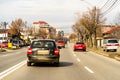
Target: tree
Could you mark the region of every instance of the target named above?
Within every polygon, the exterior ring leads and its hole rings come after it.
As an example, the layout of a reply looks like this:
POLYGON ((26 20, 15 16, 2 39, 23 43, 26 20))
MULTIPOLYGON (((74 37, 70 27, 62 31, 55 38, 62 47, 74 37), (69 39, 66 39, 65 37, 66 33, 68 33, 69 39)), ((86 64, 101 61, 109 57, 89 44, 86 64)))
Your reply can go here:
POLYGON ((45 37, 46 39, 48 34, 46 30, 47 29, 41 28, 39 29, 39 33, 38 33, 34 36, 45 39, 45 37))
POLYGON ((26 25, 21 18, 20 18, 16 20, 11 22, 9 33, 10 33, 12 37, 15 37, 20 38, 21 33, 20 33, 24 26, 25 28, 26 25))
POLYGON ((73 34, 70 34, 69 39, 74 39, 74 41, 77 36, 75 33, 71 33, 73 34))
MULTIPOLYGON (((101 16, 100 9, 97 9, 95 6, 93 9, 86 12, 82 15, 82 17, 76 22, 79 22, 79 27, 84 27, 84 29, 87 29, 85 31, 81 30, 84 34, 85 32, 85 36, 83 36, 87 39, 89 39, 90 45, 94 47, 97 47, 97 43, 96 39, 97 31, 96 33, 97 28, 101 27, 100 26, 104 21, 105 20, 101 18, 104 18, 101 16)), ((80 28, 76 30, 82 29, 83 28, 80 28)))

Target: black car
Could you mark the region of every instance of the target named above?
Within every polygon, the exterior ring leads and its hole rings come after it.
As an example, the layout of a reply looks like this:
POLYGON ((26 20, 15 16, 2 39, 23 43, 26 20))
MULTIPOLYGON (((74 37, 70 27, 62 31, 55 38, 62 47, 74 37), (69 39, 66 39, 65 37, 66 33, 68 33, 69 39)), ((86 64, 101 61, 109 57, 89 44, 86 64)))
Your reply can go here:
POLYGON ((33 40, 31 44, 28 49, 27 54, 28 59, 27 64, 27 66, 31 66, 32 63, 46 62, 53 63, 56 65, 59 65, 60 52, 57 46, 56 45, 55 41, 50 39, 36 39, 38 40, 33 40))

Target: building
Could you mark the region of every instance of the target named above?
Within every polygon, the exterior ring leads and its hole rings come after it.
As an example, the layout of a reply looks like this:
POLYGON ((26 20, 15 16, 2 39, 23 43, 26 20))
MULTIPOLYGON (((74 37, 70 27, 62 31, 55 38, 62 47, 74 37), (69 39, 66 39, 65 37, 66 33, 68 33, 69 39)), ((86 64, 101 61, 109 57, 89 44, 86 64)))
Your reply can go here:
POLYGON ((53 35, 56 35, 56 28, 51 26, 47 22, 44 21, 33 22, 33 24, 32 24, 32 32, 34 35, 36 35, 40 33, 40 31, 42 31, 45 32, 42 34, 41 35, 45 35, 46 34, 46 36, 47 38, 53 38, 53 35), (44 34, 44 33, 46 33, 44 34))
POLYGON ((9 40, 8 39, 9 34, 8 33, 8 29, 4 30, 5 29, 0 29, 0 42, 5 41, 9 40))
POLYGON ((32 26, 33 34, 35 34, 39 33, 39 29, 46 29, 47 33, 48 31, 49 26, 50 27, 48 23, 44 21, 40 21, 36 22, 33 22, 32 26))

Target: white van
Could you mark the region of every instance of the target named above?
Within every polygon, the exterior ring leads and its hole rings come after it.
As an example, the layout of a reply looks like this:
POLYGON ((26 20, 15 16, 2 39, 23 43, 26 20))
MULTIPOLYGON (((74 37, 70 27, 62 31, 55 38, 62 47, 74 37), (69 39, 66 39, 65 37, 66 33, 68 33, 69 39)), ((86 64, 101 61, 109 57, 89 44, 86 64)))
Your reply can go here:
POLYGON ((119 44, 117 39, 105 39, 103 42, 103 50, 109 52, 107 51, 112 51, 116 52, 118 47, 119 47, 119 44))

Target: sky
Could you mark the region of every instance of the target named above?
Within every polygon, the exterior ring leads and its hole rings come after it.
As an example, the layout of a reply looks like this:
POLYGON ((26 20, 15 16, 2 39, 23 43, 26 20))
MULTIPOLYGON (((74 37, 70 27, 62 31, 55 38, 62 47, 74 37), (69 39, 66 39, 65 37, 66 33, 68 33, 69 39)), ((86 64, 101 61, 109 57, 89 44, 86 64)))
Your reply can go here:
MULTIPOLYGON (((33 22, 40 21, 45 21, 52 26, 62 29, 63 29, 64 32, 68 32, 68 33, 72 31, 71 26, 75 23, 77 19, 77 15, 80 14, 85 11, 89 9, 87 8, 92 8, 94 6, 100 7, 101 6, 107 1, 105 0, 0 0, 0 22, 4 22, 5 21, 9 23, 9 24, 13 21, 19 18, 20 18, 24 21, 26 21, 29 23, 27 24, 32 24, 33 22)), ((109 17, 111 19, 113 15, 113 13, 115 13, 120 9, 116 8, 120 6, 118 6, 113 10, 111 11, 107 17, 109 17)))

